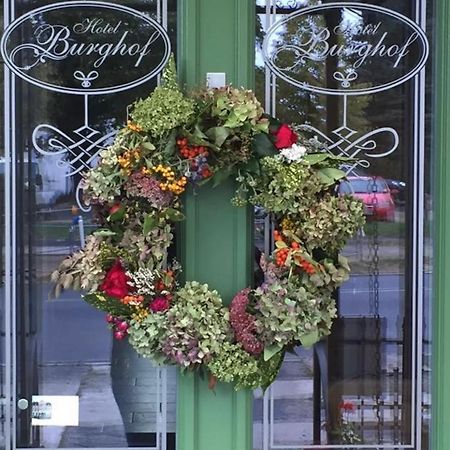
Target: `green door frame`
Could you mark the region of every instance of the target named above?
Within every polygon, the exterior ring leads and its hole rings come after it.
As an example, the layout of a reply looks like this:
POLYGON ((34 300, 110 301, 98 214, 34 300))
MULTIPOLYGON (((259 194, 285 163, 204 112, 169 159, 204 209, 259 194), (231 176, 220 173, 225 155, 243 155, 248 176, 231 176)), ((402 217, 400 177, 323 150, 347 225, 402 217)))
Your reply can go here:
MULTIPOLYGON (((235 189, 234 182, 229 181, 215 188, 205 186, 196 194, 191 192, 186 196, 185 205, 186 220, 180 226, 177 241, 178 252, 184 268, 184 279, 209 283, 210 288, 219 291, 226 304, 230 302, 235 293, 249 285, 251 281, 252 239, 252 213, 250 208, 235 208, 230 201, 235 189)), ((249 88, 253 88, 255 20, 254 0, 180 0, 178 4, 178 67, 181 77, 188 89, 205 85, 207 72, 221 72, 226 74, 226 83, 249 88)), ((252 450, 253 399, 251 390, 235 392, 233 386, 221 383, 216 386, 214 392, 208 389, 208 382, 197 375, 188 374, 179 376, 177 406, 177 448, 181 450, 252 450)))
POLYGON ((432 392, 432 450, 446 450, 450 449, 450 336, 450 235, 449 231, 450 217, 450 68, 450 0, 437 0, 436 11, 436 30, 435 37, 436 43, 433 56, 435 73, 435 102, 434 106, 435 116, 435 157, 434 164, 435 170, 434 201, 434 240, 435 244, 433 308, 432 317, 433 330, 432 353, 433 357, 432 376, 433 381, 432 392))
MULTIPOLYGON (((447 229, 450 222, 450 191, 450 155, 450 31, 450 0, 437 0, 436 11, 436 45, 433 55, 435 63, 435 140, 434 229, 435 244, 433 310, 433 352, 432 429, 431 450, 450 450, 450 382, 447 378, 450 374, 450 260, 450 234, 447 229)), ((253 87, 254 57, 254 0, 179 0, 178 11, 179 22, 178 59, 181 78, 189 88, 205 84, 206 72, 226 72, 228 83, 249 87, 253 87)), ((178 422, 179 447, 183 450, 206 450, 202 443, 214 443, 214 449, 219 450, 220 435, 214 435, 218 428, 203 429, 198 416, 199 401, 207 401, 208 397, 198 392, 199 380, 181 378, 180 388, 178 422)), ((241 399, 234 398, 232 405, 234 409, 239 403, 245 412, 240 414, 239 421, 231 420, 223 424, 223 433, 238 432, 240 437, 233 440, 231 446, 224 449, 250 450, 251 420, 250 393, 245 393, 241 399)), ((182 233, 189 238, 182 249, 183 259, 202 258, 202 250, 192 245, 195 234, 192 228, 182 233)), ((248 212, 235 219, 234 223, 243 233, 248 231, 250 216, 248 212)), ((225 289, 224 296, 242 285, 250 273, 244 271, 244 275, 225 289)), ((188 275, 194 279, 210 280, 210 275, 202 275, 193 268, 188 275)), ((243 261, 249 261, 250 255, 246 239, 239 241, 246 249, 241 255, 243 261)), ((198 212, 203 202, 195 199, 186 208, 198 212)), ((203 249, 207 249, 209 244, 205 243, 203 249)), ((207 204, 211 199, 205 198, 207 204)))

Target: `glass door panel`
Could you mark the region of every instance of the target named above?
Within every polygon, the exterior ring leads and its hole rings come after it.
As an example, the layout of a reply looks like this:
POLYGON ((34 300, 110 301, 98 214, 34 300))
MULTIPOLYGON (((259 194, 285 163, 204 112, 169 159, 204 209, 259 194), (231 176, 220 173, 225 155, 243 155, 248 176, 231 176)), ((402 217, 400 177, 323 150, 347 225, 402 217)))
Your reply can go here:
POLYGON ((4 42, 4 56, 8 61, 10 83, 5 100, 9 113, 10 126, 6 138, 6 163, 13 175, 5 184, 14 191, 6 213, 14 217, 13 255, 14 277, 9 286, 16 292, 9 298, 2 298, 15 312, 13 351, 16 359, 13 383, 15 411, 14 420, 16 447, 76 448, 81 447, 109 448, 142 447, 162 449, 174 448, 176 371, 158 367, 148 360, 139 357, 125 341, 114 341, 102 314, 83 302, 78 291, 67 290, 58 298, 54 299, 50 275, 64 257, 84 245, 86 237, 95 229, 95 219, 81 197, 79 186, 82 171, 95 165, 99 152, 113 140, 115 131, 127 121, 127 106, 138 98, 146 97, 158 83, 158 72, 174 48, 176 31, 176 1, 143 0, 107 5, 97 2, 26 2, 17 0, 6 2, 7 20, 11 23, 20 16, 24 18, 9 27, 4 42))
MULTIPOLYGON (((347 448, 428 448, 430 389, 429 337, 431 323, 429 312, 431 240, 429 223, 431 215, 430 185, 430 147, 431 125, 429 107, 431 92, 430 61, 429 49, 433 26, 432 2, 419 1, 335 2, 324 1, 256 0, 257 27, 256 54, 257 95, 265 100, 266 110, 287 123, 303 125, 303 134, 320 142, 333 154, 358 158, 344 167, 349 177, 340 187, 340 194, 354 195, 365 204, 366 224, 342 252, 350 260, 352 275, 336 294, 338 314, 330 337, 309 350, 298 347, 296 355, 287 355, 277 380, 265 394, 255 392, 254 449, 347 448)), ((258 219, 257 234, 262 250, 270 250, 270 221, 258 219)))

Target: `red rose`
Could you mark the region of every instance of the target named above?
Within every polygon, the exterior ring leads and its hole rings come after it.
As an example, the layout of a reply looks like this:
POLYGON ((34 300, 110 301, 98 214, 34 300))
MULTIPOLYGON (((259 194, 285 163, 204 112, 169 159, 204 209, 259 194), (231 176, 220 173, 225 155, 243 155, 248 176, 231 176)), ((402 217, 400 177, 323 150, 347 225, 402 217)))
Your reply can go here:
POLYGON ((151 302, 150 307, 150 309, 154 312, 161 312, 166 311, 169 307, 169 300, 165 297, 157 297, 151 302))
POLYGON ((121 205, 119 204, 114 204, 110 209, 109 211, 110 215, 114 214, 115 213, 121 209, 121 205))
POLYGON ((275 147, 278 149, 288 148, 297 142, 298 138, 297 134, 286 124, 282 124, 274 134, 276 138, 275 147))
POLYGON ((129 279, 124 270, 119 260, 116 261, 116 262, 108 272, 104 280, 99 289, 108 295, 120 299, 124 297, 129 294, 130 290, 128 283, 129 279))

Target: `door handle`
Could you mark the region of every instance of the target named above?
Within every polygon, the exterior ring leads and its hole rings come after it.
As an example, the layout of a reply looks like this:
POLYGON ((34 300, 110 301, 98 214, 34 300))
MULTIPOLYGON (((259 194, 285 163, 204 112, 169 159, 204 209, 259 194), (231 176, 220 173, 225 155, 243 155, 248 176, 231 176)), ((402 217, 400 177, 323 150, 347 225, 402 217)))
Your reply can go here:
POLYGON ((29 407, 29 403, 27 399, 23 398, 22 398, 18 400, 17 405, 20 410, 25 410, 29 407))

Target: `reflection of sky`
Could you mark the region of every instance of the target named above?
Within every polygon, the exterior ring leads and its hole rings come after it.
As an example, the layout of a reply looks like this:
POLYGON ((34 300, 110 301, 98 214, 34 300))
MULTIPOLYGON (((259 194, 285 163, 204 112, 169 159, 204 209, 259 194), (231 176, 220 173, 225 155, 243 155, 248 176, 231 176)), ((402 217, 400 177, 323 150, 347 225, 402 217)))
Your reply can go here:
MULTIPOLYGON (((349 34, 358 34, 358 27, 364 23, 359 11, 354 9, 344 8, 342 11, 342 20, 341 24, 344 29, 348 30, 349 34)), ((287 6, 291 6, 295 3, 300 8, 302 5, 307 6, 309 0, 277 0, 277 5, 280 6, 284 5, 287 6)), ((258 67, 264 67, 264 62, 261 48, 256 47, 255 64, 258 67)), ((266 17, 264 14, 258 14, 264 34, 267 32, 268 27, 266 17)), ((266 6, 267 2, 271 3, 271 0, 257 0, 256 2, 258 6, 266 6)), ((282 21, 288 15, 282 14, 278 14, 276 17, 276 22, 282 21)), ((285 27, 280 27, 278 32, 275 36, 281 36, 285 31, 285 27)))
POLYGON ((356 34, 358 27, 363 24, 363 20, 361 16, 359 11, 352 9, 344 8, 342 14, 342 20, 341 25, 342 23, 343 28, 347 29, 351 33, 353 27, 355 31, 351 34, 356 34))
MULTIPOLYGON (((308 6, 311 0, 275 0, 275 1, 276 7, 283 8, 283 7, 292 8, 300 8, 304 6, 308 6)), ((256 67, 264 67, 264 62, 261 49, 262 48, 256 47, 255 62, 256 67)), ((272 5, 274 0, 256 0, 256 5, 260 7, 264 7, 272 5)), ((264 34, 267 30, 266 17, 264 14, 259 14, 259 16, 264 34)), ((279 14, 276 18, 277 22, 285 18, 287 16, 279 14)), ((284 31, 284 27, 281 27, 279 33, 280 34, 284 31)))

